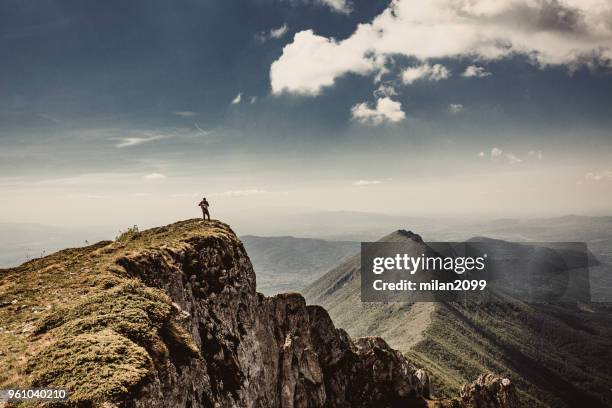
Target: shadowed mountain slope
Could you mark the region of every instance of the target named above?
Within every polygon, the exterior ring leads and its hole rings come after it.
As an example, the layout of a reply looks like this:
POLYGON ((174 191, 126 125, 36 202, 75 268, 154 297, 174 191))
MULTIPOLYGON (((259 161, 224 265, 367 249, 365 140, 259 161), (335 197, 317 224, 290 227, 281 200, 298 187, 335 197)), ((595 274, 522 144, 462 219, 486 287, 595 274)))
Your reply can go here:
MULTIPOLYGON (((345 329, 352 336, 378 335, 384 337, 391 346, 403 352, 413 361, 431 370, 436 390, 448 395, 453 394, 467 378, 484 371, 493 371, 513 379, 517 384, 522 402, 531 407, 574 407, 578 406, 603 407, 612 405, 612 393, 609 386, 612 382, 612 310, 604 304, 594 305, 531 305, 505 296, 500 302, 486 305, 465 305, 454 303, 361 303, 360 298, 360 256, 356 255, 327 273, 304 291, 308 304, 319 304, 326 308, 336 325, 345 329)), ((401 231, 397 231, 381 239, 386 242, 407 242, 418 245, 414 236, 401 231)))

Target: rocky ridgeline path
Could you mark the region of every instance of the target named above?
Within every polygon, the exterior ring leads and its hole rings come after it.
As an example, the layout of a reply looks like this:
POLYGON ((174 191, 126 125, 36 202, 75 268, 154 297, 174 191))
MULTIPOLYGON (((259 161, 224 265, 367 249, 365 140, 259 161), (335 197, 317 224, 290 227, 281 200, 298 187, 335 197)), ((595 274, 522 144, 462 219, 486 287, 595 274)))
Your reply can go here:
POLYGON ((117 239, 84 248, 67 250, 0 272, 0 322, 5 322, 0 333, 0 364, 6 367, 0 375, 0 388, 11 386, 63 387, 71 390, 70 406, 215 408, 220 407, 475 407, 518 407, 514 385, 508 380, 485 374, 462 388, 460 396, 451 400, 434 400, 427 372, 414 366, 400 353, 390 348, 383 339, 371 337, 352 340, 343 330, 335 328, 327 312, 319 306, 307 306, 302 295, 295 293, 266 297, 256 292, 255 273, 241 242, 227 225, 217 221, 190 220, 142 232, 130 231, 117 239))

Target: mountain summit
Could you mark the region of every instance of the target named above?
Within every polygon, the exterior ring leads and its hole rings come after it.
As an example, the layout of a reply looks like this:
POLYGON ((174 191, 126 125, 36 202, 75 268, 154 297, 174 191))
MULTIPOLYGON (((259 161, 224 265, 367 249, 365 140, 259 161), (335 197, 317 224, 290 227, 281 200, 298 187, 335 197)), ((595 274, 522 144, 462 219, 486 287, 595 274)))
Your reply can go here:
MULTIPOLYGON (((334 268, 306 288, 303 294, 309 303, 320 304, 325 304, 328 300, 333 303, 336 298, 334 294, 343 288, 342 293, 360 294, 360 285, 361 263, 360 254, 356 254, 346 260, 338 266, 334 268)), ((393 242, 408 243, 413 246, 418 247, 424 247, 424 243, 421 236, 410 231, 400 229, 382 238, 377 242, 393 242)), ((354 318, 353 314, 349 313, 346 317, 350 319, 354 318)))

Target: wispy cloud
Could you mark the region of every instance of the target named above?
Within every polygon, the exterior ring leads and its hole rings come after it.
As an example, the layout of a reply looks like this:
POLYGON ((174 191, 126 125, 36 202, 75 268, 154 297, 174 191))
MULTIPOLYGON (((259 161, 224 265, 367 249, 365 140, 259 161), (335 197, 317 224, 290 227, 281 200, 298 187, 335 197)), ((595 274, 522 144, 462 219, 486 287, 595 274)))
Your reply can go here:
POLYGON ((142 178, 146 180, 158 180, 165 179, 166 177, 166 175, 159 173, 151 173, 143 176, 142 178))
POLYGON ((196 115, 196 112, 190 111, 176 111, 172 112, 174 115, 179 116, 184 118, 188 118, 192 117, 196 115))
POLYGON ((509 164, 514 164, 521 163, 523 160, 517 156, 511 153, 504 154, 506 159, 509 164))
POLYGON ((74 199, 85 199, 94 200, 107 199, 112 197, 107 195, 102 195, 91 193, 81 193, 79 194, 72 194, 68 195, 69 198, 74 199))
POLYGON ((24 182, 24 178, 20 176, 12 176, 10 177, 0 177, 0 186, 6 186, 4 187, 13 186, 18 186, 23 184, 24 182))
POLYGON ((379 85, 379 86, 373 93, 375 97, 390 97, 397 96, 397 92, 392 84, 387 83, 383 83, 379 85))
POLYGON ((209 195, 212 197, 237 197, 257 195, 267 194, 271 194, 271 192, 265 190, 257 189, 245 189, 243 190, 232 190, 221 192, 213 193, 209 195))
POLYGON ((163 139, 167 137, 166 135, 150 135, 152 136, 136 137, 131 137, 119 138, 119 142, 114 146, 118 148, 123 148, 135 146, 150 142, 157 140, 163 139))
POLYGON ((213 132, 209 130, 205 130, 200 127, 197 123, 194 123, 194 127, 198 130, 200 135, 205 136, 207 136, 211 134, 213 132))
POLYGON ((352 183, 352 185, 361 187, 368 186, 383 184, 381 180, 370 180, 360 179, 362 180, 358 180, 352 183))
POLYGON ((203 195, 200 193, 173 193, 175 194, 171 194, 170 197, 175 198, 193 198, 200 197, 203 195))
POLYGON ((594 182, 611 181, 612 181, 612 171, 606 170, 602 171, 585 173, 585 180, 594 182))
POLYGON ((79 174, 68 177, 54 178, 39 180, 33 180, 33 184, 45 186, 58 186, 99 185, 99 184, 110 185, 136 177, 138 175, 131 173, 112 173, 89 173, 79 174))
POLYGON ((491 150, 490 154, 491 160, 496 159, 502 156, 503 152, 504 151, 496 147, 493 147, 491 150))
POLYGON ((464 108, 463 104, 450 104, 449 107, 449 111, 453 114, 457 114, 461 112, 464 108))
POLYGON ((241 197, 258 195, 275 194, 282 194, 278 192, 273 192, 261 189, 253 188, 251 189, 247 189, 231 190, 219 192, 207 193, 197 192, 177 193, 171 194, 171 198, 195 198, 204 196, 209 197, 241 197))
POLYGON ((272 28, 272 29, 260 32, 255 35, 255 38, 261 42, 265 42, 272 39, 280 39, 288 32, 288 28, 287 24, 283 24, 283 25, 277 28, 272 28))
MULTIPOLYGON (((514 153, 504 152, 501 148, 493 147, 490 153, 490 157, 491 161, 498 162, 504 162, 510 164, 517 164, 523 162, 521 158, 513 154, 514 153)), ((478 157, 484 157, 484 152, 480 152, 478 157)))
POLYGON ((53 116, 49 114, 40 113, 42 114, 38 114, 37 116, 48 121, 58 124, 62 123, 61 121, 54 116, 53 116))
POLYGON ((543 159, 543 155, 542 151, 536 151, 532 150, 528 152, 528 157, 531 158, 541 160, 543 159))
MULTIPOLYGON (((214 132, 204 129, 196 122, 192 126, 168 128, 156 129, 134 129, 130 130, 108 129, 103 129, 92 132, 92 137, 100 137, 114 142, 114 146, 120 149, 127 148, 131 148, 156 141, 170 138, 183 141, 194 140, 202 141, 201 136, 209 136, 214 132)), ((208 138, 205 142, 211 142, 208 138)))

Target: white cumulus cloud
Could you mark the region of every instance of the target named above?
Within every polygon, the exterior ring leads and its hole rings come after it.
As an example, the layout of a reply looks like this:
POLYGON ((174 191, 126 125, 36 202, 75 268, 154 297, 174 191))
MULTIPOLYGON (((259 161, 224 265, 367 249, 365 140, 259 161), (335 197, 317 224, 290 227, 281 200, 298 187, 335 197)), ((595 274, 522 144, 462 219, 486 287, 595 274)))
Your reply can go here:
POLYGON ((360 24, 352 35, 340 41, 316 34, 310 29, 296 33, 292 42, 284 47, 282 55, 271 65, 270 76, 273 93, 290 92, 316 95, 325 87, 332 85, 338 77, 350 73, 363 75, 380 73, 385 67, 385 61, 389 56, 402 55, 424 62, 438 58, 467 58, 476 61, 489 61, 517 54, 525 55, 542 68, 548 65, 564 65, 571 67, 596 63, 612 66, 612 25, 610 21, 612 1, 606 0, 393 0, 385 10, 368 23, 360 24))
POLYGON ((474 65, 469 65, 465 70, 462 75, 464 77, 476 77, 480 78, 490 76, 493 74, 490 72, 486 71, 484 67, 482 67, 474 65))
POLYGON ((361 123, 373 125, 378 125, 384 122, 399 122, 405 119, 405 113, 402 111, 400 102, 394 101, 388 97, 377 98, 376 106, 372 108, 365 102, 354 105, 351 110, 352 117, 361 123))
POLYGON ((352 11, 352 7, 351 3, 345 0, 315 0, 318 2, 328 7, 333 11, 344 14, 348 14, 352 11))
POLYGON ((276 94, 287 92, 311 95, 318 95, 324 87, 331 86, 337 77, 349 73, 365 74, 373 71, 377 67, 383 67, 384 61, 371 57, 364 57, 361 42, 359 38, 345 40, 341 42, 314 34, 313 30, 306 30, 295 34, 293 42, 283 48, 283 55, 271 65, 270 73, 272 92, 276 94))
POLYGON ((418 80, 423 80, 438 81, 448 79, 451 75, 449 70, 444 66, 440 64, 436 64, 432 66, 428 64, 424 64, 419 66, 413 67, 409 67, 404 70, 401 77, 404 84, 411 84, 418 80))

